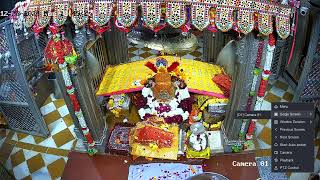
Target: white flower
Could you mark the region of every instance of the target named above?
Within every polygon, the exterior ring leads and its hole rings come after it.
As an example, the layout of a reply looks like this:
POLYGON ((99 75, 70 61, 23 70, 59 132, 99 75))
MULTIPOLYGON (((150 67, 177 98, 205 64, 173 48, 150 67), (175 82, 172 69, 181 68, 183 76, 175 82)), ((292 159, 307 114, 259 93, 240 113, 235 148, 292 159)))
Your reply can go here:
POLYGON ((151 89, 152 88, 148 88, 144 87, 142 90, 142 93, 143 97, 148 97, 150 94, 153 98, 153 93, 151 89))

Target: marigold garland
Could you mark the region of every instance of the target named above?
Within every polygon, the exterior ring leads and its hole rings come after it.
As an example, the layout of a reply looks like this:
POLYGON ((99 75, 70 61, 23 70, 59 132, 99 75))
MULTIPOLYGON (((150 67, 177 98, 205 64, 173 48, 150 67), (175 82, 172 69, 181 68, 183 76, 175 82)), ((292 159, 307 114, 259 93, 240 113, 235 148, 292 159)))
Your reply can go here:
POLYGON ((75 114, 79 122, 82 131, 88 143, 88 151, 89 155, 94 155, 97 151, 95 147, 95 143, 92 137, 88 128, 76 95, 75 89, 72 83, 70 75, 68 69, 67 63, 65 59, 71 60, 70 63, 74 64, 76 60, 77 56, 74 52, 73 45, 68 39, 64 38, 63 34, 58 33, 58 27, 53 25, 49 28, 53 34, 52 39, 50 39, 47 46, 45 50, 45 58, 50 61, 58 64, 62 74, 67 91, 75 112, 75 114), (62 38, 61 35, 62 34, 62 38))

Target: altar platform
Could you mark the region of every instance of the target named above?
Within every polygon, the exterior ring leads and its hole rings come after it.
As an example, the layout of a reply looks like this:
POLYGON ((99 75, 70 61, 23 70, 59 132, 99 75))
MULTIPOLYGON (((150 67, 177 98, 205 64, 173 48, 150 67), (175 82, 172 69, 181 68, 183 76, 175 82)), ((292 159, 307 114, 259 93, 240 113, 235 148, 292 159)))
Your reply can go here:
MULTIPOLYGON (((134 92, 142 90, 143 85, 138 83, 148 77, 150 77, 155 74, 148 68, 144 64, 149 61, 154 63, 158 57, 155 58, 147 59, 139 61, 113 66, 108 67, 103 78, 96 95, 101 96, 108 96, 117 94, 134 92)), ((212 64, 199 61, 192 60, 186 59, 182 59, 178 57, 172 56, 160 56, 168 61, 168 65, 175 61, 180 63, 179 69, 184 71, 181 71, 185 77, 186 84, 188 85, 189 92, 210 96, 218 98, 226 98, 221 90, 211 79, 216 75, 223 73, 223 68, 217 65, 212 64)))

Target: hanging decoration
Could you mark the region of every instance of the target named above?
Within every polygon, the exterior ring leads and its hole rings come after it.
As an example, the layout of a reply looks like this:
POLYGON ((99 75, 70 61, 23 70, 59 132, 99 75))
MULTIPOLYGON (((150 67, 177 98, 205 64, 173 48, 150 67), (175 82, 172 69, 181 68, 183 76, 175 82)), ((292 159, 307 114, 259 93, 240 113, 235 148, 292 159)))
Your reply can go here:
POLYGON ((94 24, 101 27, 108 23, 111 17, 113 8, 113 1, 109 0, 105 1, 97 1, 93 2, 93 11, 92 20, 94 24))
POLYGON ((45 58, 50 62, 58 64, 60 70, 70 99, 72 103, 75 114, 79 122, 82 131, 88 143, 88 153, 91 155, 95 154, 97 151, 95 148, 95 143, 90 133, 85 120, 80 106, 76 94, 75 89, 71 80, 70 73, 69 75, 68 65, 72 65, 76 62, 77 58, 77 54, 76 54, 72 44, 69 40, 64 37, 64 33, 59 33, 59 28, 55 25, 50 25, 49 28, 52 34, 52 37, 49 41, 45 49, 45 58))
POLYGON ((24 26, 28 28, 32 26, 36 21, 40 27, 46 27, 52 17, 54 23, 61 25, 65 22, 66 18, 70 15, 72 20, 77 27, 81 27, 91 19, 90 23, 101 32, 104 27, 110 20, 114 7, 116 10, 114 14, 116 20, 115 24, 121 31, 128 32, 130 28, 134 25, 137 17, 137 6, 141 5, 142 9, 142 19, 147 27, 155 31, 165 27, 165 24, 158 25, 163 17, 166 23, 174 28, 179 28, 185 25, 189 27, 192 25, 201 30, 207 29, 214 32, 218 29, 225 32, 232 28, 237 31, 246 34, 256 27, 263 35, 269 35, 273 30, 273 18, 275 18, 275 28, 281 38, 287 38, 291 30, 290 25, 291 19, 293 14, 299 6, 299 2, 294 0, 289 3, 282 4, 271 1, 269 2, 261 0, 243 0, 239 1, 229 0, 218 0, 220 1, 205 0, 200 2, 192 0, 180 1, 130 0, 120 0, 116 1, 110 0, 94 0, 90 1, 74 0, 70 3, 67 1, 31 1, 18 2, 11 13, 11 20, 13 21, 15 29, 22 29, 24 26), (187 18, 187 7, 190 7, 191 11, 190 24, 186 24, 187 18), (165 16, 161 16, 162 8, 166 9, 165 16), (237 15, 235 18, 234 11, 237 15))
POLYGON ((73 12, 72 13, 71 18, 76 27, 77 28, 81 27, 86 23, 88 22, 89 16, 89 6, 90 6, 89 2, 83 2, 79 1, 81 2, 74 2, 72 8, 73 12))
POLYGON ((167 10, 166 15, 167 19, 167 23, 174 28, 178 28, 184 24, 185 24, 186 20, 186 16, 185 5, 183 2, 168 2, 167 5, 167 10))
POLYGON ((50 21, 52 13, 51 12, 51 5, 41 5, 39 8, 39 12, 37 20, 40 27, 46 27, 50 21))
POLYGON ((234 9, 233 6, 235 6, 235 1, 231 0, 223 0, 222 3, 228 5, 228 7, 221 6, 217 6, 216 11, 216 26, 223 32, 225 32, 231 29, 233 24, 234 19, 233 18, 233 13, 234 9))
POLYGON ((136 0, 119 0, 117 4, 117 23, 119 23, 126 28, 130 28, 130 26, 132 26, 135 21, 137 17, 137 11, 136 0))
POLYGON ((252 10, 248 10, 247 7, 251 7, 253 3, 252 1, 240 1, 239 7, 240 6, 241 8, 238 12, 238 18, 237 16, 238 21, 237 22, 239 29, 242 33, 247 34, 252 31, 252 30, 254 27, 254 13, 252 10))
POLYGON ((215 8, 210 8, 209 13, 209 25, 207 29, 212 32, 214 33, 217 32, 218 29, 217 28, 215 22, 216 11, 215 8))
POLYGON ((28 14, 24 12, 26 12, 27 11, 29 4, 26 0, 25 2, 18 2, 15 4, 15 8, 11 11, 10 18, 12 23, 15 30, 20 29, 21 31, 24 25, 25 21, 25 19, 24 14, 28 14))
POLYGON ((161 17, 161 5, 160 1, 147 1, 145 2, 141 2, 142 10, 142 18, 145 24, 145 26, 151 29, 155 29, 158 25, 160 21, 161 17))
POLYGON ((32 25, 32 30, 33 30, 36 36, 38 36, 40 32, 41 33, 45 27, 39 25, 38 21, 37 20, 33 26, 32 25))
POLYGON ((270 16, 267 14, 262 12, 258 14, 258 28, 260 32, 264 35, 268 35, 273 32, 272 16, 270 16))
MULTIPOLYGON (((257 99, 255 105, 254 110, 257 111, 261 110, 262 105, 263 101, 263 98, 267 88, 269 76, 271 75, 271 68, 273 57, 275 46, 276 40, 273 34, 270 34, 269 37, 265 62, 263 69, 262 78, 260 82, 260 83, 257 95, 257 99)), ((246 136, 247 141, 248 140, 252 139, 254 133, 255 125, 257 120, 256 119, 252 119, 249 126, 246 136)))
POLYGON ((200 4, 194 4, 192 5, 191 6, 191 10, 192 18, 191 16, 192 22, 192 23, 195 27, 201 31, 205 29, 209 24, 209 9, 210 9, 208 5, 200 4))
POLYGON ((53 22, 60 26, 64 24, 67 19, 70 7, 69 3, 67 2, 62 2, 58 1, 61 3, 57 3, 54 5, 53 18, 53 22))
POLYGON ((286 38, 290 35, 290 18, 282 17, 276 17, 276 28, 277 32, 281 38, 285 39, 286 38))
POLYGON ((37 8, 36 6, 32 6, 34 7, 29 7, 25 13, 24 15, 25 21, 25 26, 28 28, 32 27, 32 26, 35 22, 36 18, 37 8))

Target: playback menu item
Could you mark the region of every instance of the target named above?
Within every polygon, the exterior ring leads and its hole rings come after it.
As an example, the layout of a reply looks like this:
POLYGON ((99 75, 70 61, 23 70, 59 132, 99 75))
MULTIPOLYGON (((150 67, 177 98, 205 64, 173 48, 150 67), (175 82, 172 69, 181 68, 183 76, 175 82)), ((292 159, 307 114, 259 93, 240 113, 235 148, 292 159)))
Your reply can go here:
POLYGON ((315 135, 314 114, 314 105, 305 103, 284 103, 281 102, 277 103, 273 103, 272 106, 271 116, 272 122, 272 172, 314 172, 314 139, 315 135))

